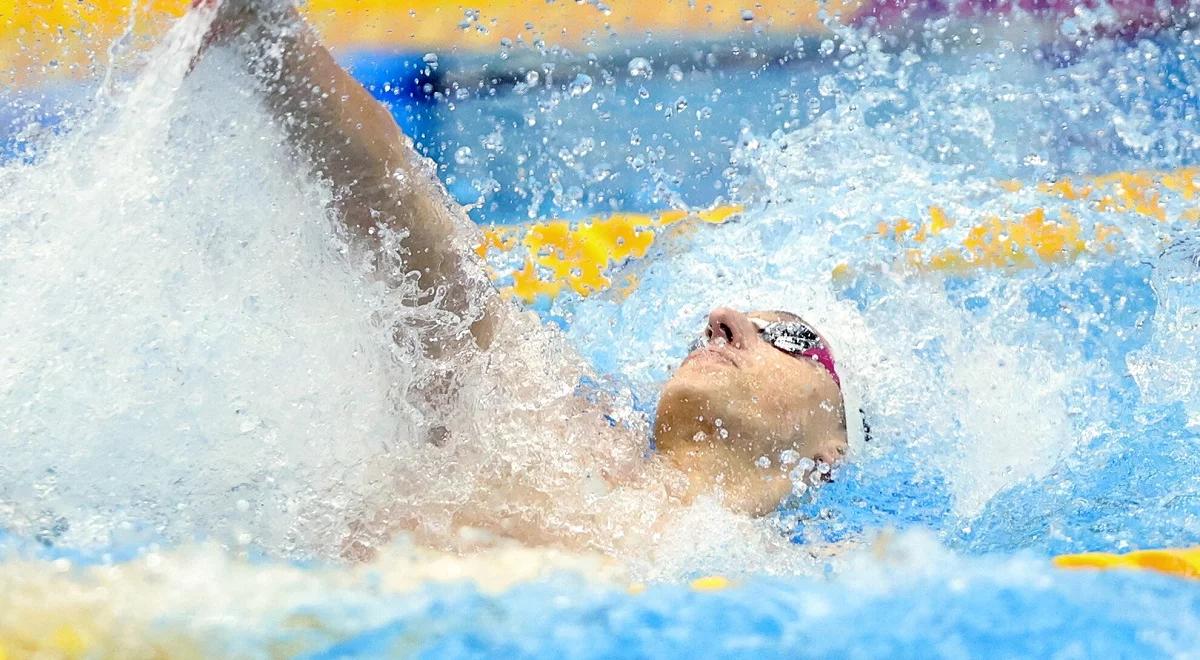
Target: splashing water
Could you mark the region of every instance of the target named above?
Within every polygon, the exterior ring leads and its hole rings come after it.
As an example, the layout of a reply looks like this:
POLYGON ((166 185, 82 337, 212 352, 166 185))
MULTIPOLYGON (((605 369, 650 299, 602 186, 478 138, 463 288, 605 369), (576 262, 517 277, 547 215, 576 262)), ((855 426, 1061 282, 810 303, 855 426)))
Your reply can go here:
POLYGON ((359 506, 344 485, 369 483, 370 463, 398 433, 393 390, 407 375, 392 364, 371 318, 373 293, 358 285, 322 212, 325 191, 297 182, 277 135, 248 94, 235 94, 201 70, 185 91, 183 77, 207 25, 199 12, 177 24, 156 58, 117 103, 102 103, 34 165, 9 165, 0 174, 5 200, 0 245, 5 343, 3 362, 3 505, 13 530, 73 544, 178 540, 218 531, 224 536, 249 535, 288 547, 314 542, 312 536, 359 506))
MULTIPOLYGON (((762 130, 740 125, 723 193, 747 208, 737 222, 663 240, 655 259, 633 267, 642 284, 625 298, 560 299, 548 313, 570 321, 563 333, 518 314, 511 337, 489 360, 456 364, 466 393, 453 411, 422 410, 411 393, 431 369, 407 327, 412 293, 375 284, 324 209, 331 193, 303 175, 234 65, 218 52, 185 77, 205 26, 202 14, 180 21, 147 70, 58 136, 44 138, 37 161, 0 168, 0 332, 0 520, 13 533, 59 547, 133 547, 205 537, 286 557, 336 557, 355 528, 377 537, 402 528, 430 545, 460 549, 483 543, 462 527, 486 528, 616 556, 629 577, 662 579, 707 572, 808 574, 823 568, 787 537, 817 543, 868 538, 885 527, 929 527, 937 541, 911 541, 917 565, 953 594, 952 572, 997 573, 999 599, 1018 583, 1062 595, 1071 589, 1020 562, 970 564, 948 554, 1026 549, 1039 553, 1194 543, 1200 537, 1193 427, 1198 419, 1194 239, 1183 238, 1190 198, 1163 199, 1164 223, 1137 212, 1109 213, 1088 199, 1047 199, 1036 186, 1126 168, 1168 170, 1200 161, 1195 105, 1197 40, 1190 32, 1096 49, 1061 67, 1011 43, 952 57, 916 47, 892 54, 871 38, 843 33, 838 56, 778 113, 789 120, 762 130), (870 444, 856 437, 850 461, 821 492, 792 501, 776 520, 747 521, 706 500, 681 511, 667 502, 669 475, 646 463, 648 406, 708 308, 789 309, 813 321, 834 344, 851 413, 862 408, 875 434, 870 444), (961 245, 979 223, 1045 207, 1054 220, 1076 219, 1089 239, 1103 226, 1120 232, 1120 251, 1065 262, 955 274, 909 268, 877 226, 927 216, 935 204, 955 222, 921 246, 927 252, 961 245), (452 431, 444 447, 425 444, 418 429, 435 413, 452 431), (1009 178, 1026 182, 1016 193, 996 186, 1009 178), (603 418, 589 398, 600 400, 617 424, 603 418), (848 263, 849 280, 829 275, 848 263)), ((628 135, 577 135, 571 127, 554 171, 534 173, 578 205, 561 181, 610 174, 601 145, 631 145, 628 135)), ((823 593, 807 594, 801 612, 874 602, 852 576, 876 565, 863 555, 823 593)), ((485 166, 519 138, 498 123, 479 131, 481 146, 446 149, 464 171, 485 166)), ((576 124, 612 83, 597 75, 557 93, 576 124)), ((735 116, 744 98, 722 102, 689 94, 697 123, 735 116)), ((638 55, 627 63, 639 99, 647 85, 680 83, 681 75, 651 76, 649 60, 638 55)), ((661 170, 652 172, 654 201, 677 201, 681 196, 661 170)), ((913 605, 902 579, 888 602, 913 605)), ((760 84, 794 89, 771 73, 760 84)))
POLYGON ((1157 304, 1152 323, 1151 337, 1144 348, 1129 354, 1129 368, 1144 396, 1155 401, 1165 402, 1178 401, 1184 406, 1190 428, 1200 427, 1200 384, 1195 376, 1200 373, 1200 353, 1197 349, 1197 338, 1200 333, 1200 242, 1193 235, 1176 239, 1166 248, 1156 261, 1151 283, 1157 304))
POLYGON ((911 50, 889 55, 867 41, 852 42, 853 67, 835 78, 837 104, 806 127, 743 140, 735 160, 746 173, 737 189, 748 210, 738 222, 665 247, 662 258, 639 272, 641 287, 625 300, 564 301, 557 312, 572 319, 570 335, 601 368, 618 371, 646 398, 682 355, 683 338, 696 330, 705 311, 715 305, 788 309, 810 318, 831 340, 847 385, 848 407, 863 407, 876 438, 813 503, 801 504, 801 538, 844 538, 882 525, 934 527, 947 542, 970 548, 1119 548, 1196 542, 1187 475, 1197 462, 1164 472, 1161 466, 1177 457, 1178 445, 1140 446, 1144 463, 1131 474, 1113 457, 1132 434, 1176 437, 1165 406, 1193 406, 1197 368, 1186 329, 1194 312, 1193 265, 1170 251, 1158 258, 1162 237, 1182 232, 1193 204, 1189 194, 1163 199, 1159 210, 1115 213, 1092 200, 1047 199, 1032 185, 1001 193, 998 180, 1055 181, 1125 167, 1169 169, 1196 162, 1198 144, 1194 121, 1195 36, 1187 34, 1094 52, 1062 70, 1007 51, 974 53, 950 62, 911 50), (1062 223, 1079 222, 1086 236, 1111 227, 1122 236, 1119 253, 1030 267, 976 268, 966 275, 906 267, 896 243, 875 230, 903 218, 927 218, 933 205, 950 217, 952 229, 924 238, 922 254, 963 245, 976 225, 1041 209, 1062 223), (1096 499, 1079 484, 1091 479, 1122 503, 1096 499), (849 283, 829 276, 847 263, 855 274, 849 283), (1124 529, 1092 525, 1098 515, 1119 520, 1124 529), (1155 265, 1156 312, 1145 265, 1155 265), (1139 80, 1133 88, 1111 80, 1139 80))
POLYGON ((325 211, 330 191, 304 176, 242 75, 228 54, 214 51, 184 78, 206 25, 195 12, 177 25, 145 71, 48 146, 34 164, 8 164, 0 173, 6 203, 0 214, 0 282, 3 286, 3 395, 0 511, 10 532, 58 547, 135 548, 205 537, 286 557, 338 557, 351 539, 376 543, 401 529, 434 546, 472 547, 488 537, 459 530, 473 527, 623 556, 644 575, 681 575, 709 565, 714 570, 802 570, 788 543, 767 521, 745 521, 709 501, 672 514, 665 487, 674 478, 646 459, 646 420, 617 392, 578 396, 585 367, 557 335, 526 314, 509 319, 510 338, 486 357, 455 364, 463 394, 451 410, 429 411, 413 403, 422 378, 439 366, 422 357, 410 321, 426 312, 411 305, 412 292, 375 283, 325 211), (435 447, 419 431, 433 415, 450 430, 447 442, 435 447), (698 529, 708 529, 706 544, 689 537, 698 529))

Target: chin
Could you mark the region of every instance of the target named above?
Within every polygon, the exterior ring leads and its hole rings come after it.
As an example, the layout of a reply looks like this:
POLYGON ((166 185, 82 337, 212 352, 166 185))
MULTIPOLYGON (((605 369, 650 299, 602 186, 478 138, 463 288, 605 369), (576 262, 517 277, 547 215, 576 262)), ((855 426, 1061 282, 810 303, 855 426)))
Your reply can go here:
POLYGON ((707 373, 699 374, 687 372, 681 369, 664 387, 660 396, 658 409, 660 415, 665 415, 677 423, 693 423, 704 426, 716 419, 722 419, 729 423, 733 418, 733 408, 737 403, 730 398, 730 392, 736 391, 732 384, 725 379, 707 373))

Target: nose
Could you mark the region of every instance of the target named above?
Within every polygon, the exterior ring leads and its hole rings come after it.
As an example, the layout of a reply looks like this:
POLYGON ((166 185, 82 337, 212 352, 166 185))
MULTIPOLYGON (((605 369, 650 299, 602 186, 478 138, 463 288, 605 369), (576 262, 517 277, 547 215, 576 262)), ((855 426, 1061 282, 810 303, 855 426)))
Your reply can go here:
POLYGON ((708 334, 711 339, 717 340, 722 339, 730 345, 739 349, 744 348, 748 339, 753 336, 756 331, 752 323, 746 315, 728 307, 720 307, 711 311, 708 318, 708 334))

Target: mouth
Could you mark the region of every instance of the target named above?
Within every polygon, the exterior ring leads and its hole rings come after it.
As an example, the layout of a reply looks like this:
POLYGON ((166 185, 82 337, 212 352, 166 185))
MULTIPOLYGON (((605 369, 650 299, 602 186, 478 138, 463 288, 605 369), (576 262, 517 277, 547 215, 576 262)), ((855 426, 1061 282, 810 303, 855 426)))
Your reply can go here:
POLYGON ((727 364, 734 367, 740 366, 730 353, 725 349, 710 345, 696 349, 687 356, 681 364, 681 366, 693 362, 705 362, 717 364, 727 364))

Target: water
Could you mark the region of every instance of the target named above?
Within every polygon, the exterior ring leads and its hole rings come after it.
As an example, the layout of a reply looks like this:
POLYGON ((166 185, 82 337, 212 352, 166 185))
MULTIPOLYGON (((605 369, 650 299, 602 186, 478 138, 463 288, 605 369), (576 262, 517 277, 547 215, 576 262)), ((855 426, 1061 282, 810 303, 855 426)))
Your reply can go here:
POLYGON ((425 410, 410 392, 435 366, 418 355, 411 292, 377 286, 322 209, 329 191, 304 179, 227 60, 211 59, 184 81, 187 58, 204 26, 199 16, 181 23, 147 72, 0 171, 0 328, 8 340, 0 351, 0 514, 13 557, 0 566, 0 582, 34 595, 10 624, 0 620, 0 643, 26 635, 63 602, 87 620, 167 631, 159 637, 88 633, 115 650, 195 642, 211 653, 312 652, 331 657, 387 651, 434 655, 749 652, 809 655, 1191 655, 1200 607, 1191 584, 1156 575, 1060 573, 1045 561, 1051 553, 1191 545, 1198 540, 1195 242, 1187 193, 1163 193, 1161 219, 1040 192, 1035 185, 1123 169, 1170 170, 1198 163, 1196 36, 1188 31, 1096 47, 1068 63, 1004 42, 947 54, 931 47, 892 52, 848 34, 827 60, 792 69, 676 76, 647 59, 630 79, 570 78, 545 91, 443 101, 445 141, 431 148, 478 221, 677 203, 739 202, 747 208, 737 221, 661 241, 650 261, 626 267, 641 280, 630 294, 559 299, 539 311, 563 330, 522 317, 523 335, 489 365, 463 364, 468 394, 452 411, 425 410), (682 511, 665 501, 659 472, 642 470, 654 395, 710 307, 792 309, 814 322, 833 343, 849 404, 869 418, 873 440, 853 439, 851 460, 818 495, 790 502, 771 520, 741 520, 708 501, 682 511), (1118 248, 1049 264, 951 273, 905 266, 902 244, 878 236, 877 224, 927 220, 935 204, 955 223, 918 247, 926 255, 961 244, 988 217, 1018 218, 1038 208, 1064 223, 1075 218, 1088 241, 1115 227, 1118 248), (355 528, 376 536, 399 525, 435 548, 473 551, 460 558, 395 542, 364 568, 334 564, 355 528), (512 520, 568 550, 514 548, 458 526, 512 520), (706 594, 680 583, 707 572, 740 576, 741 586, 706 594), (454 427, 447 447, 425 445, 418 431, 432 417, 454 427), (605 490, 596 473, 641 471, 626 488, 605 490), (620 422, 611 427, 575 394, 604 398, 620 422), (485 586, 422 583, 428 575, 482 579, 485 586), (100 584, 126 598, 98 600, 87 587, 100 584), (809 551, 842 543, 835 559, 809 551), (996 182, 1024 181, 1015 193, 996 182))

